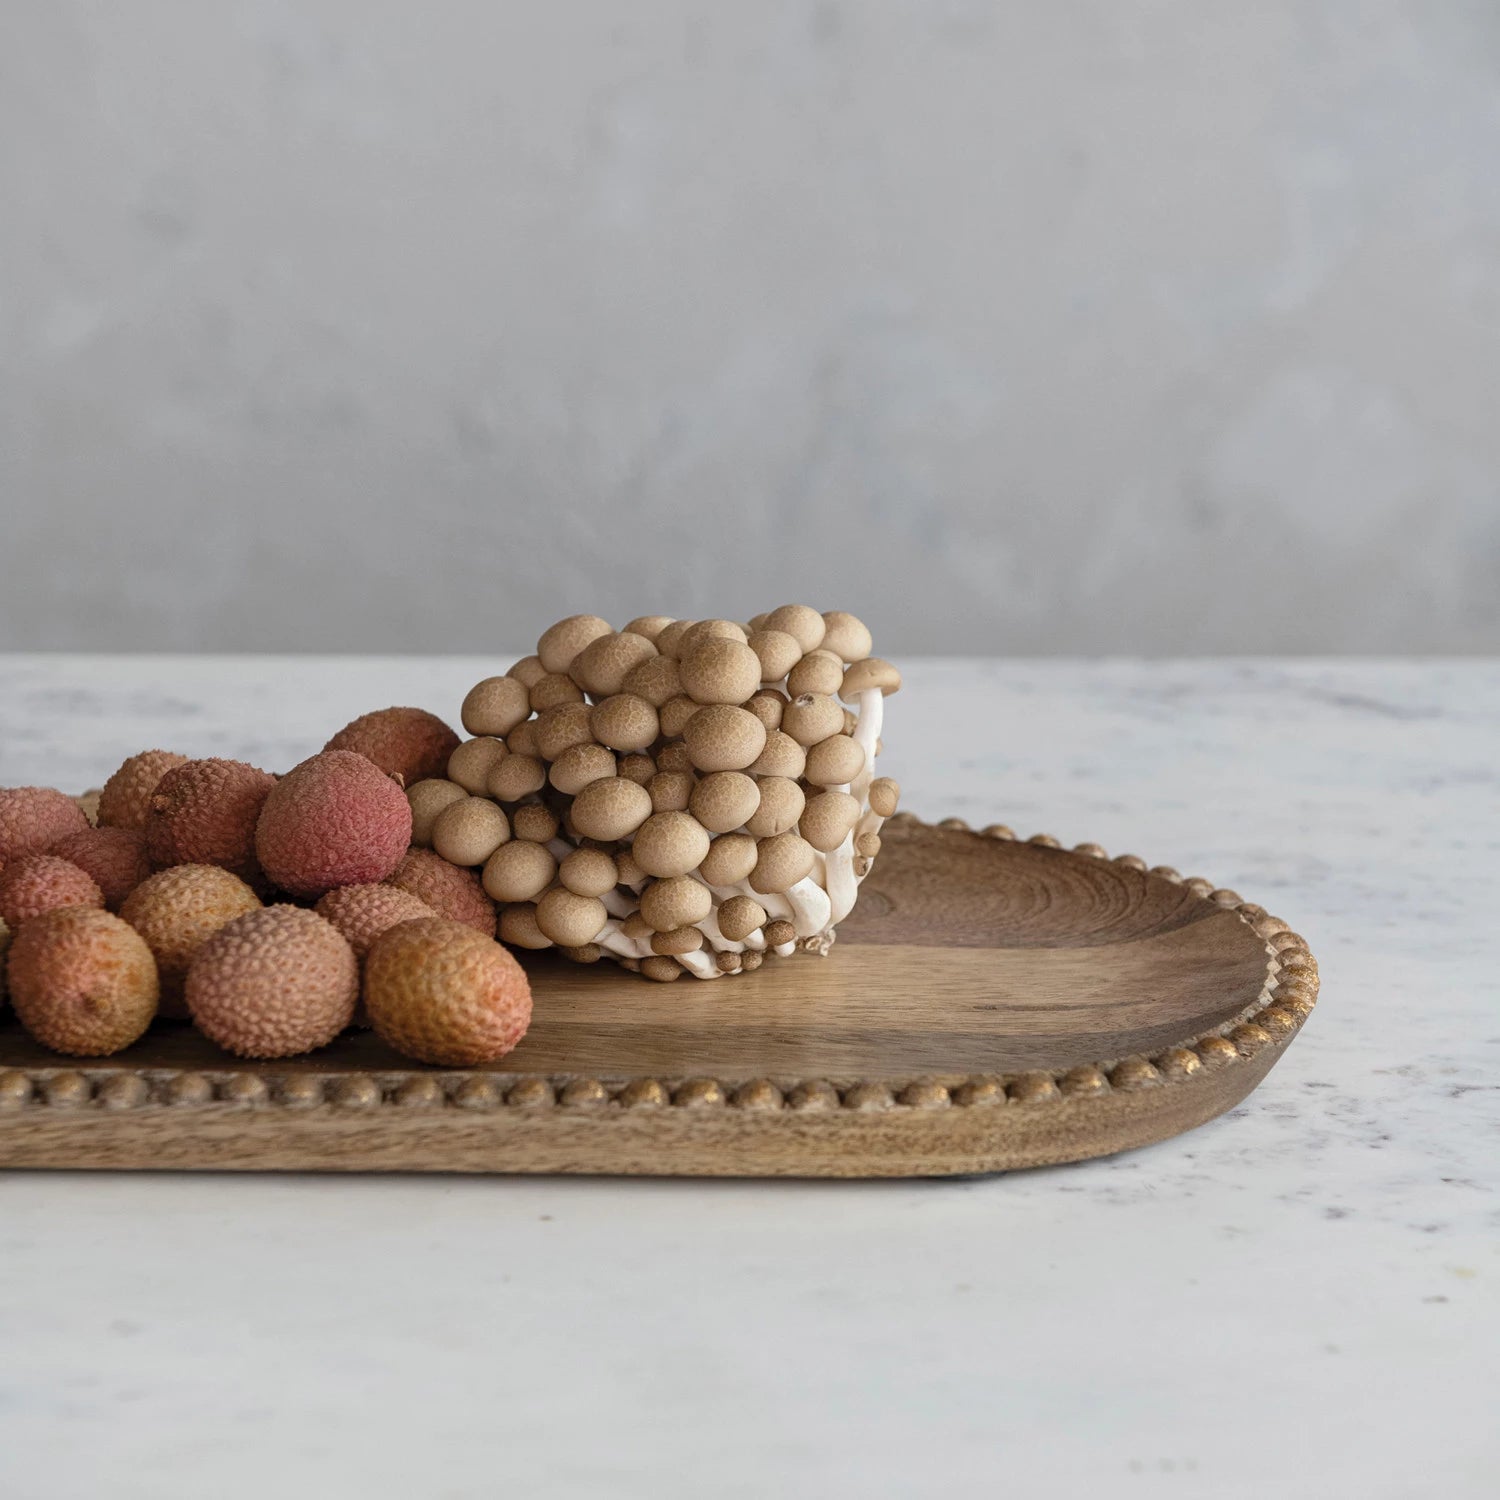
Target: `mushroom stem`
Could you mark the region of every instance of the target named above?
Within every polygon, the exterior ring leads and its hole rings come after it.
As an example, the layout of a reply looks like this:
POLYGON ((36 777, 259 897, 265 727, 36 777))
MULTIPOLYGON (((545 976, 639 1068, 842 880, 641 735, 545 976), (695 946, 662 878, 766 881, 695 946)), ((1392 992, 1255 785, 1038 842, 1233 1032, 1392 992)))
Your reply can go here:
POLYGON ((830 921, 831 905, 828 893, 809 875, 790 887, 784 894, 792 913, 791 919, 798 937, 809 937, 824 931, 830 921))
POLYGON ((628 917, 639 908, 639 903, 631 901, 621 894, 618 889, 612 889, 599 897, 612 917, 623 918, 628 917))
POLYGON ((623 932, 618 921, 612 918, 607 920, 603 928, 594 941, 601 948, 622 958, 638 958, 650 956, 652 951, 648 940, 637 940, 627 937, 623 932))
POLYGON ((853 737, 865 752, 865 763, 860 773, 847 789, 858 801, 865 801, 870 783, 874 776, 878 740, 881 733, 883 717, 883 692, 876 687, 859 692, 857 721, 853 737))
POLYGON ((722 976, 711 951, 706 949, 700 949, 690 953, 682 953, 674 955, 677 961, 698 979, 716 979, 722 976))
POLYGON ((859 881, 854 865, 856 833, 852 830, 839 846, 825 856, 825 870, 824 885, 831 905, 830 924, 835 926, 845 918, 853 908, 857 898, 859 881))

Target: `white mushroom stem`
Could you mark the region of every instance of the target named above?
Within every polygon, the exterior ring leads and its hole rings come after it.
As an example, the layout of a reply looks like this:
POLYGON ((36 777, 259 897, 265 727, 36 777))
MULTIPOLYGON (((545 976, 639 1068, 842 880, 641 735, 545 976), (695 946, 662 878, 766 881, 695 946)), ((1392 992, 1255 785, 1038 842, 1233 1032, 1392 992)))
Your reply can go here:
POLYGON ((791 887, 783 894, 792 911, 791 919, 797 936, 808 937, 821 933, 829 924, 831 909, 829 894, 809 874, 791 887))
POLYGON ((796 950, 796 946, 795 942, 787 942, 776 946, 773 951, 779 957, 790 957, 796 950))
POLYGON ((600 897, 610 915, 617 918, 626 918, 639 909, 639 902, 630 900, 620 893, 618 889, 611 889, 600 897))
POLYGON ((715 979, 723 976, 711 953, 703 948, 693 952, 673 955, 677 962, 699 979, 715 979))
POLYGON ((619 922, 612 918, 606 921, 604 927, 594 941, 600 948, 622 957, 640 958, 650 956, 653 951, 648 940, 637 940, 624 935, 619 922))
POLYGON ((704 934, 706 946, 714 951, 743 952, 745 946, 743 942, 729 939, 723 934, 718 921, 717 906, 708 916, 695 925, 704 934))
POLYGON ((881 733, 883 717, 883 692, 876 687, 859 692, 856 728, 853 737, 865 751, 865 763, 860 773, 849 786, 848 790, 860 803, 866 800, 870 783, 874 776, 877 746, 881 733))
POLYGON ((853 908, 858 894, 859 878, 855 870, 855 835, 852 830, 839 846, 825 856, 824 884, 831 907, 829 923, 835 926, 845 918, 853 908))

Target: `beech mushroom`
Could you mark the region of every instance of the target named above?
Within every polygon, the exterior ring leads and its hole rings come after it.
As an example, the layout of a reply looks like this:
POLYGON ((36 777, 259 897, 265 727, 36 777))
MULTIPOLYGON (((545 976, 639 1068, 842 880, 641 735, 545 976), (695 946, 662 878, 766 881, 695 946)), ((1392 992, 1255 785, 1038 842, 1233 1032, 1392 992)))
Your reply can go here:
POLYGON ((481 878, 486 893, 497 902, 529 902, 550 886, 557 873, 557 862, 550 850, 543 845, 519 840, 513 840, 498 847, 487 860, 481 878))
POLYGON ((601 898, 612 891, 619 882, 619 872, 615 859, 602 850, 591 848, 578 848, 561 860, 558 867, 558 880, 577 895, 601 898))
POLYGON ((796 779, 804 775, 808 753, 791 736, 778 729, 768 729, 765 745, 760 755, 748 769, 751 774, 758 776, 776 776, 796 779))
POLYGON ((660 655, 670 658, 676 658, 680 653, 682 639, 695 622, 690 620, 673 620, 663 627, 655 638, 654 642, 660 655))
POLYGON ((809 799, 798 822, 798 833, 816 850, 825 853, 835 850, 854 829, 862 810, 860 802, 844 791, 825 791, 809 799))
POLYGON ((643 660, 630 670, 622 680, 621 690, 642 698, 658 710, 675 697, 684 696, 679 664, 674 658, 658 655, 643 660))
POLYGON ((767 683, 781 681, 796 666, 804 652, 796 638, 784 631, 759 629, 751 632, 748 642, 750 649, 755 652, 761 663, 761 681, 767 683))
POLYGON ((803 693, 789 703, 783 713, 781 729, 806 748, 843 730, 843 710, 834 697, 825 693, 803 693))
POLYGON ((657 982, 671 982, 679 979, 684 971, 683 965, 673 958, 665 956, 655 955, 640 960, 640 972, 644 977, 657 982))
POLYGON ((442 858, 455 865, 474 866, 484 864, 497 849, 510 840, 510 825, 503 810, 487 798, 470 796, 451 804, 438 815, 432 827, 432 847, 442 858))
POLYGON ((528 803, 517 807, 512 812, 510 821, 512 830, 516 838, 542 844, 546 844, 558 835, 559 821, 556 814, 543 803, 528 803))
POLYGON ((656 708, 642 697, 626 692, 621 692, 605 698, 594 706, 590 714, 590 724, 594 738, 601 744, 615 750, 629 752, 644 752, 655 742, 659 732, 659 720, 656 708))
POLYGON ((747 641, 747 631, 738 623, 724 619, 710 619, 691 623, 678 642, 678 654, 680 658, 685 658, 706 640, 713 638, 729 639, 742 643, 747 641))
POLYGON ((537 739, 537 720, 531 719, 518 724, 506 737, 506 745, 511 753, 539 758, 539 747, 537 739))
POLYGON ((529 902, 506 905, 500 914, 498 935, 501 941, 508 946, 536 950, 546 949, 554 945, 537 923, 536 906, 529 902))
POLYGON ((649 782, 646 788, 651 797, 654 812, 687 811, 697 782, 691 771, 660 771, 649 782))
POLYGON ((555 761, 566 750, 576 745, 594 743, 591 725, 591 709, 584 703, 568 703, 552 709, 538 719, 537 738, 540 755, 544 760, 555 761))
POLYGON ((619 761, 618 775, 646 786, 659 769, 650 755, 641 753, 634 753, 623 756, 619 761))
POLYGON ((760 803, 760 791, 754 777, 738 771, 720 771, 709 774, 690 789, 690 799, 687 805, 693 815, 710 834, 726 833, 743 825, 756 811, 760 803))
POLYGON ((779 728, 788 699, 786 694, 775 688, 763 688, 755 693, 744 706, 765 724, 768 729, 779 728))
POLYGON ((662 615, 637 616, 623 627, 623 633, 639 635, 654 643, 660 632, 673 622, 673 617, 662 615))
POLYGON ((482 680, 472 688, 463 701, 460 720, 469 734, 479 736, 503 736, 529 716, 531 710, 528 689, 514 677, 496 676, 482 680))
POLYGON ((543 667, 550 673, 565 673, 582 650, 594 640, 612 633, 610 625, 600 617, 589 615, 575 615, 555 623, 539 638, 537 653, 543 667))
POLYGON ((652 814, 651 798, 646 789, 636 782, 617 776, 590 783, 575 797, 571 810, 572 822, 582 836, 607 842, 622 839, 636 832, 652 814))
POLYGON ((658 769, 662 771, 680 771, 691 772, 693 768, 692 758, 685 743, 678 740, 664 746, 657 754, 658 769))
POLYGON ((833 695, 839 691, 845 675, 842 661, 836 654, 821 648, 806 655, 789 671, 787 678, 787 692, 794 699, 803 694, 833 695))
POLYGON ((680 679, 687 694, 700 704, 741 704, 757 691, 762 680, 761 658, 743 641, 721 636, 711 636, 687 646, 680 660, 680 679))
POLYGON ((767 922, 767 914, 763 906, 748 895, 736 895, 721 903, 717 913, 719 929, 729 941, 741 942, 767 922))
POLYGON ((531 655, 522 658, 512 665, 505 675, 518 681, 529 690, 534 684, 547 674, 547 670, 537 655, 531 655))
POLYGON ((659 723, 661 735, 668 738, 675 738, 683 733, 686 725, 702 706, 689 696, 684 693, 670 699, 659 708, 659 723))
POLYGON ((530 755, 512 754, 498 762, 490 772, 486 786, 489 795, 501 802, 515 802, 526 796, 539 792, 546 783, 547 770, 541 760, 530 755))
POLYGON ((825 633, 821 645, 822 649, 835 653, 846 662, 855 662, 868 658, 873 646, 871 632, 857 616, 841 611, 824 612, 825 633))
POLYGON ((640 913, 654 931, 660 932, 698 923, 706 919, 714 907, 712 894, 704 884, 687 875, 655 880, 641 894, 640 913))
POLYGON ((815 862, 815 852, 812 846, 798 834, 785 832, 760 840, 756 864, 749 877, 749 885, 758 893, 784 894, 810 873, 815 862))
POLYGON ((758 856, 756 839, 748 835, 732 833, 714 839, 699 864, 699 872, 710 885, 721 887, 732 887, 747 879, 754 867, 758 856))
POLYGON ((864 748, 851 736, 839 733, 816 743, 807 750, 804 774, 806 780, 813 785, 826 787, 848 785, 863 771, 866 761, 864 748))
POLYGON ((656 646, 644 637, 625 632, 596 638, 582 650, 572 664, 569 673, 577 685, 597 699, 618 693, 627 674, 643 661, 658 654, 656 646))
POLYGON ((701 771, 743 770, 754 762, 764 748, 766 728, 755 715, 742 708, 723 704, 714 704, 700 708, 688 721, 683 731, 683 738, 693 765, 701 771))
POLYGON ((535 909, 536 922, 541 931, 554 942, 566 946, 575 946, 592 942, 600 933, 608 919, 608 911, 599 899, 579 895, 563 886, 556 886, 539 897, 535 909))
POLYGON ((653 813, 639 828, 632 844, 632 851, 641 868, 649 875, 664 877, 684 875, 698 867, 710 847, 710 836, 691 814, 679 811, 653 813))
POLYGON ((492 769, 507 756, 507 747, 500 740, 489 737, 481 737, 463 742, 452 751, 447 766, 448 779, 470 795, 481 795, 486 792, 488 778, 492 769))
POLYGON ((871 809, 881 817, 886 818, 894 815, 899 803, 900 790, 899 785, 893 778, 881 777, 871 780, 868 791, 868 799, 871 809))
POLYGON ((785 777, 767 776, 759 780, 759 804, 756 810, 745 822, 746 831, 760 839, 784 833, 796 826, 805 806, 805 794, 797 782, 785 777))
POLYGON ((592 781, 614 777, 617 773, 616 759, 613 753, 600 744, 590 742, 572 745, 561 753, 552 763, 548 772, 548 778, 552 786, 565 795, 575 795, 592 781))
POLYGON ((703 934, 696 926, 684 926, 668 931, 655 933, 649 942, 654 954, 677 956, 693 953, 701 949, 704 944, 703 934))
POLYGON ((818 649, 822 644, 826 629, 823 616, 806 605, 785 605, 771 611, 763 619, 760 629, 784 631, 795 639, 804 653, 818 649))
POLYGON ((538 714, 543 714, 565 703, 582 703, 585 694, 572 678, 564 674, 550 674, 538 680, 529 690, 529 704, 532 711, 538 714))

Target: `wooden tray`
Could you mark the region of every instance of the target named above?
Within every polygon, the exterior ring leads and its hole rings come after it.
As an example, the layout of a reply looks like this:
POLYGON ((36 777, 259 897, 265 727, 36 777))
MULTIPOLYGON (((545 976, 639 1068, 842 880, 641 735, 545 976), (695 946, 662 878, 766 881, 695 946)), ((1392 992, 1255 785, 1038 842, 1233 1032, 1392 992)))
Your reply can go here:
POLYGON ((1318 967, 1300 936, 1232 892, 1087 845, 1066 852, 1046 836, 1020 843, 1003 827, 973 833, 956 819, 931 827, 901 814, 887 825, 882 853, 830 957, 770 961, 753 977, 656 985, 603 963, 588 969, 534 955, 535 1021, 522 1045, 493 1070, 449 1072, 403 1062, 370 1033, 354 1033, 306 1060, 251 1065, 227 1058, 183 1024, 161 1023, 126 1053, 94 1065, 72 1065, 30 1043, 9 1015, 0 1023, 0 1166, 35 1167, 862 1176, 969 1174, 1088 1158, 1166 1139, 1229 1110, 1260 1082, 1301 1026, 1317 997, 1318 967))

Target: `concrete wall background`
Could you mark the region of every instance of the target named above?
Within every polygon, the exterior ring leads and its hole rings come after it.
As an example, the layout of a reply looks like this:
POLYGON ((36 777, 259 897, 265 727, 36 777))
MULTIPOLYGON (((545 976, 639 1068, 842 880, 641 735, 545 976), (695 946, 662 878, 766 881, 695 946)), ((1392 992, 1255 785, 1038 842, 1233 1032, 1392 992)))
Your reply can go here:
POLYGON ((1099 0, 1043 5, 927 0, 720 5, 269 0, 241 3, 8 0, 0 71, 0 647, 480 650, 528 639, 561 612, 747 613, 793 598, 862 612, 886 653, 966 649, 1007 652, 1462 651, 1500 645, 1500 11, 1488 0, 1271 0, 1259 5, 1099 0))

